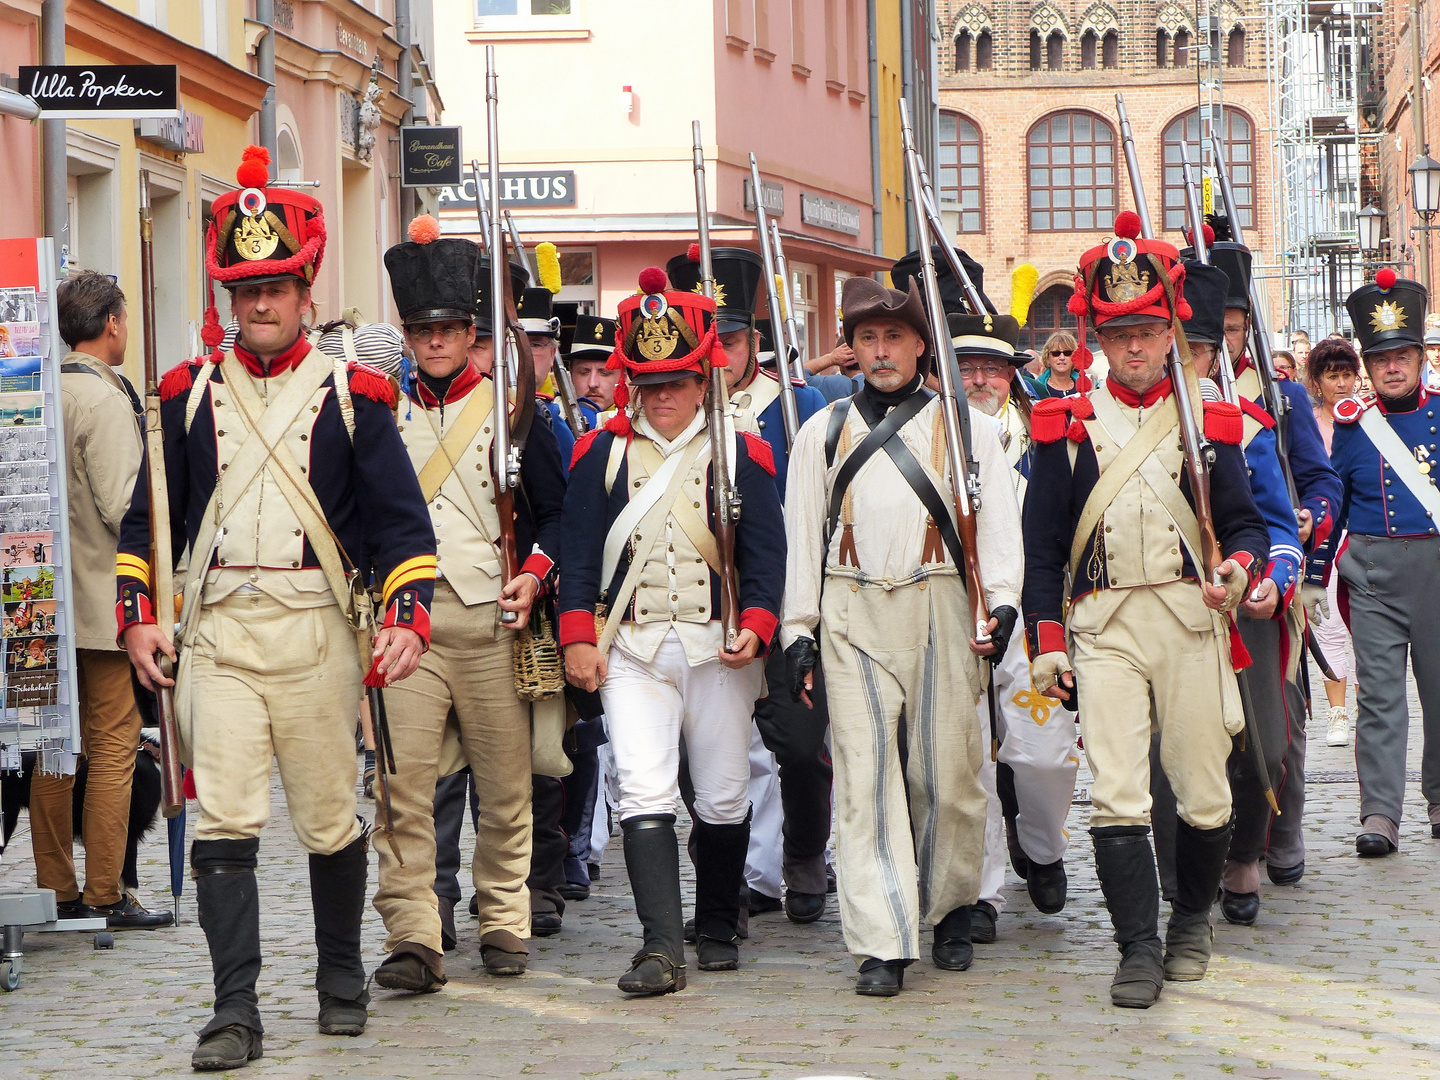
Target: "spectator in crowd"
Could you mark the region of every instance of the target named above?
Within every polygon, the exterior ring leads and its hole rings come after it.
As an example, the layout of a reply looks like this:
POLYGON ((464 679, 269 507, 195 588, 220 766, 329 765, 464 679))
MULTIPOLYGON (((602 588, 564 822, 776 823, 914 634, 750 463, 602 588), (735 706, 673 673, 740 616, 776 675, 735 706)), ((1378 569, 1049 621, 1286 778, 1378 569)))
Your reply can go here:
POLYGON ((1299 382, 1298 364, 1294 354, 1288 350, 1275 350, 1272 355, 1276 370, 1280 377, 1299 382))
POLYGON ((1428 326, 1425 335, 1425 345, 1426 367, 1423 375, 1423 379, 1427 390, 1434 392, 1440 391, 1440 326, 1428 326))
POLYGON ((1074 334, 1067 330, 1059 330, 1049 336, 1042 349, 1043 371, 1036 382, 1038 392, 1036 397, 1069 397, 1077 392, 1072 355, 1078 345, 1074 334))
POLYGON ((1307 332, 1302 330, 1296 330, 1290 334, 1290 350, 1295 358, 1297 367, 1304 367, 1312 348, 1310 338, 1307 332))

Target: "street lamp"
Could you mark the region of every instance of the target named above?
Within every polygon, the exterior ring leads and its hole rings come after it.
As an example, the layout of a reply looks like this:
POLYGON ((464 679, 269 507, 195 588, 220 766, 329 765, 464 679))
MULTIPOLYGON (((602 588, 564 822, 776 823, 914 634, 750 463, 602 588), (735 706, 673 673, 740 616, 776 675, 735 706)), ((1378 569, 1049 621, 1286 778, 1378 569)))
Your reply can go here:
POLYGON ((1407 170, 1410 176, 1412 203, 1416 212, 1428 222, 1435 213, 1440 212, 1440 163, 1426 153, 1415 160, 1407 170))
POLYGON ((1372 253, 1379 251, 1381 247, 1383 227, 1385 222, 1385 214, 1372 204, 1361 210, 1357 216, 1357 226, 1359 247, 1363 252, 1372 253))

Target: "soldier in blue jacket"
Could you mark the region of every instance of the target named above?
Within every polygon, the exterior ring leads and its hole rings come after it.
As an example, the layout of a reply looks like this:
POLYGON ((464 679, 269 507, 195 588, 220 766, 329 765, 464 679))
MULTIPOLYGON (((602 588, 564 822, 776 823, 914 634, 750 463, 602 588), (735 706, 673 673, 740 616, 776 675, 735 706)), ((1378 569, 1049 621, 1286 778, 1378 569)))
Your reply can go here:
POLYGON ((1440 401, 1423 386, 1423 338, 1427 296, 1424 287, 1385 268, 1346 299, 1376 396, 1369 404, 1348 399, 1336 405, 1332 457, 1344 488, 1332 540, 1348 527, 1348 539, 1334 562, 1340 577, 1340 607, 1351 629, 1357 664, 1356 760, 1361 792, 1361 826, 1355 848, 1362 857, 1384 856, 1397 851, 1405 783, 1408 724, 1405 666, 1408 651, 1425 722, 1420 784, 1433 837, 1440 838, 1440 606, 1435 599, 1440 593, 1440 493, 1437 489, 1440 401))

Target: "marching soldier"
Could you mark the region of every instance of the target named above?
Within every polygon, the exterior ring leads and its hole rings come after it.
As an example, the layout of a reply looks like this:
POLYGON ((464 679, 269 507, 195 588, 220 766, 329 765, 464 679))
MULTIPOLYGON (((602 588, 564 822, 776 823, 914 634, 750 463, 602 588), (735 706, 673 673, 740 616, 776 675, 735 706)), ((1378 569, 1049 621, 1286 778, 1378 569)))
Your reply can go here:
MULTIPOLYGON (((1210 468, 1213 524, 1223 558, 1208 582, 1178 426, 1181 420, 1166 367, 1178 312, 1183 312, 1184 268, 1173 245, 1138 238, 1140 219, 1128 211, 1117 217, 1115 239, 1082 255, 1075 293, 1095 326, 1109 366, 1108 378, 1087 397, 1046 399, 1031 414, 1035 450, 1024 514, 1026 635, 1035 687, 1064 702, 1080 696, 1082 741, 1093 773, 1091 829, 1098 874, 1122 957, 1110 990, 1114 1005, 1146 1009, 1158 1000, 1163 981, 1202 979, 1211 949, 1210 913, 1230 840, 1231 796, 1225 770, 1232 739, 1242 723, 1226 616, 1255 587, 1270 540, 1250 492, 1240 441, 1241 412, 1223 403, 1205 406, 1205 429, 1216 456, 1210 468), (1150 844, 1149 750, 1152 715, 1161 733, 1161 761, 1179 802, 1176 854, 1178 880, 1162 960, 1155 861, 1150 844)), ((1082 347, 1076 366, 1087 368, 1091 357, 1082 347)))
MULTIPOLYGON (((828 885, 825 852, 830 837, 832 768, 824 745, 828 721, 822 678, 811 697, 814 708, 805 708, 789 697, 783 652, 773 642, 766 660, 766 684, 772 693, 756 702, 755 719, 761 744, 752 746, 752 772, 759 771, 762 783, 777 766, 783 837, 753 837, 747 875, 752 882, 762 876, 755 864, 772 862, 768 852, 756 851, 756 838, 780 847, 780 877, 785 885, 784 906, 788 919, 798 924, 813 922, 823 914, 828 885)), ((726 377, 736 429, 759 435, 767 442, 776 464, 775 485, 783 502, 790 452, 784 428, 779 367, 762 366, 759 361, 760 335, 753 315, 764 275, 763 259, 748 249, 722 247, 711 250, 717 302, 716 335, 727 360, 726 377)), ((666 269, 674 288, 692 291, 699 287, 698 244, 668 262, 666 269)), ((820 391, 792 379, 798 422, 802 425, 826 404, 820 391)), ((765 893, 750 888, 749 911, 759 911, 766 903, 765 893)))
POLYGON ((749 833, 748 756, 753 706, 762 689, 763 665, 755 662, 773 637, 784 582, 784 533, 768 444, 755 435, 712 430, 705 402, 710 366, 724 358, 715 341, 714 302, 700 294, 665 289, 665 273, 654 266, 639 274, 640 293, 620 302, 617 364, 623 365, 637 400, 628 409, 578 443, 564 510, 560 629, 568 678, 583 690, 600 690, 619 779, 625 858, 645 939, 618 987, 632 994, 669 993, 686 987, 676 832, 680 740, 687 744, 695 798, 697 959, 702 971, 737 968, 739 900, 749 833), (743 510, 734 526, 733 559, 719 546, 710 495, 716 447, 723 448, 743 510), (736 594, 737 635, 727 649, 722 623, 722 591, 736 594), (722 581, 719 570, 734 565, 734 580, 722 581))
POLYGON ((614 320, 581 313, 576 318, 575 332, 570 349, 563 361, 569 366, 580 408, 591 431, 602 422, 602 415, 613 409, 616 386, 621 373, 607 366, 614 347, 616 325, 614 320))
POLYGON ((521 328, 527 334, 536 373, 536 396, 544 415, 543 419, 555 434, 562 462, 567 468, 576 437, 565 421, 563 410, 553 395, 541 391, 558 358, 561 334, 561 319, 554 313, 553 292, 543 285, 523 289, 517 296, 517 314, 521 328))
POLYGON ((1334 563, 1340 575, 1340 608, 1348 613, 1357 662, 1356 760, 1361 792, 1361 827, 1355 849, 1363 857, 1383 857, 1398 850, 1404 790, 1409 719, 1404 674, 1408 649, 1425 720, 1421 781, 1432 837, 1440 837, 1440 684, 1436 678, 1440 633, 1440 609, 1433 600, 1440 588, 1440 493, 1437 489, 1437 398, 1423 386, 1423 326, 1428 297, 1424 287, 1383 267, 1374 280, 1351 293, 1346 302, 1377 398, 1364 404, 1349 398, 1336 405, 1332 455, 1344 491, 1331 541, 1348 527, 1349 537, 1334 563))
MULTIPOLYGON (((207 273, 229 289, 240 332, 234 348, 174 367, 159 387, 174 553, 189 546, 176 698, 183 747, 201 808, 190 860, 214 972, 214 1016, 203 1029, 191 1064, 201 1070, 238 1068, 263 1053, 256 987, 261 961, 256 865, 260 832, 269 815, 271 760, 277 760, 295 831, 309 858, 322 1034, 360 1035, 366 1025, 368 996, 360 949, 361 919, 365 902, 368 828, 356 814, 354 734, 363 675, 393 684, 414 672, 428 644, 436 542, 418 485, 393 467, 404 451, 393 419, 394 393, 386 377, 355 362, 337 361, 310 347, 304 331, 312 310, 309 291, 326 239, 321 206, 302 191, 266 188, 268 154, 252 146, 236 175, 243 189, 217 198, 207 237, 207 273), (383 615, 370 658, 363 586, 372 576, 382 588, 383 615)), ((150 498, 144 469, 122 526, 117 565, 121 641, 146 686, 171 685, 156 663, 157 652, 176 657, 154 620, 170 617, 171 597, 152 597, 148 571, 150 498)), ((219 342, 220 327, 210 323, 205 340, 219 342)))
MULTIPOLYGON (((531 913, 527 885, 531 844, 531 708, 516 695, 512 629, 523 628, 555 564, 564 476, 553 433, 543 422, 532 424, 521 461, 520 488, 512 523, 499 518, 491 449, 496 425, 494 384, 466 359, 472 346, 493 357, 494 323, 504 315, 490 311, 490 261, 472 241, 441 237, 434 219, 424 215, 411 223, 409 240, 384 253, 393 293, 418 370, 399 412, 399 428, 410 467, 427 504, 439 544, 434 601, 430 614, 431 646, 411 682, 387 695, 397 773, 391 786, 397 854, 384 847, 380 853, 380 886, 373 903, 386 923, 388 956, 375 973, 376 984, 391 989, 429 993, 444 983, 440 916, 434 890, 436 846, 433 799, 449 714, 453 713, 464 758, 472 770, 480 808, 471 870, 477 892, 481 955, 488 974, 508 977, 525 972, 531 913), (521 572, 502 587, 501 543, 512 529, 521 572), (501 612, 516 612, 514 623, 502 623, 501 612)), ((523 288, 525 270, 511 264, 512 289, 523 288)))
POLYGON ((1003 653, 1017 617, 1022 570, 1018 509, 995 427, 972 410, 971 432, 985 495, 978 516, 978 555, 991 614, 988 643, 975 642, 954 520, 941 402, 921 384, 934 362, 924 307, 913 283, 907 295, 860 276, 846 280, 842 296, 843 331, 863 370, 866 385, 851 399, 831 404, 803 427, 793 449, 787 504, 788 562, 783 633, 792 695, 801 700, 822 657, 829 691, 834 761, 839 901, 847 946, 859 965, 856 993, 891 997, 902 989, 904 968, 918 958, 921 920, 935 926, 931 957, 938 968, 963 971, 972 963, 971 908, 978 897, 987 802, 978 778, 983 750, 973 708, 983 689, 978 657, 1003 653), (909 754, 903 770, 897 743, 903 715, 909 754))

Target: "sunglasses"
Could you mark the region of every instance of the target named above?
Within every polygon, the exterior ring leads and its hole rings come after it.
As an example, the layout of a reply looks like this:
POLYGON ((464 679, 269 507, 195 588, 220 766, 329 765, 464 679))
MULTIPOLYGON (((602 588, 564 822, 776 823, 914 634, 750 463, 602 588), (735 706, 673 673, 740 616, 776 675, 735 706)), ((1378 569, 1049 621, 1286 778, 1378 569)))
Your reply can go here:
POLYGON ((1071 356, 1074 350, 1066 350, 1056 349, 1050 351, 1049 356, 1071 356))

